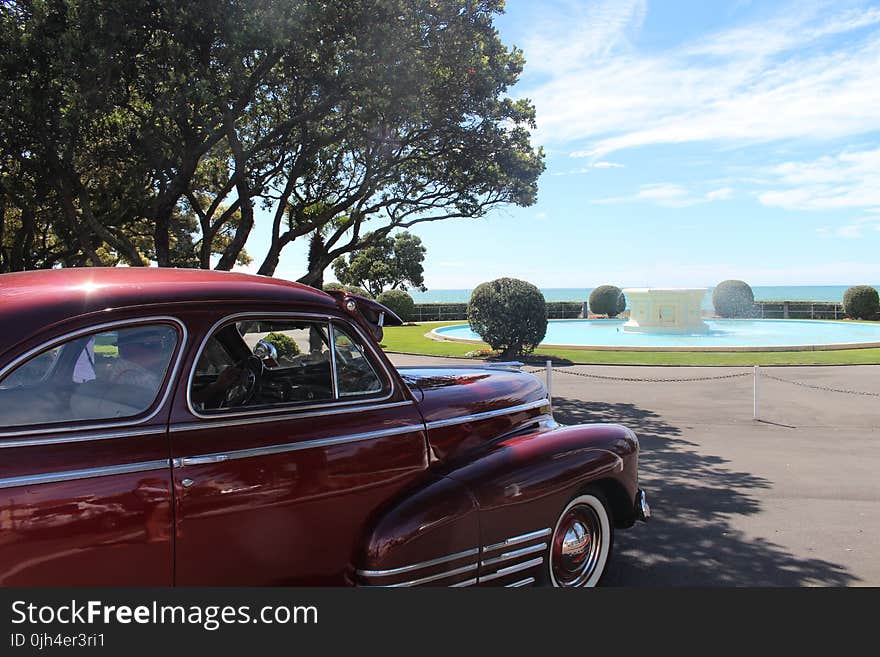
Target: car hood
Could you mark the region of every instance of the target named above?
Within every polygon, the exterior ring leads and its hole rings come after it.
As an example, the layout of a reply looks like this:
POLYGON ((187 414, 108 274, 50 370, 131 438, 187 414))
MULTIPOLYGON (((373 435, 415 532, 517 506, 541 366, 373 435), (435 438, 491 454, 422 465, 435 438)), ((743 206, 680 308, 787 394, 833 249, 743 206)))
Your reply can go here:
POLYGON ((399 372, 414 394, 427 427, 429 441, 435 458, 445 459, 534 422, 538 416, 549 414, 546 390, 541 380, 533 375, 513 368, 471 367, 450 368, 446 367, 400 367, 399 372))

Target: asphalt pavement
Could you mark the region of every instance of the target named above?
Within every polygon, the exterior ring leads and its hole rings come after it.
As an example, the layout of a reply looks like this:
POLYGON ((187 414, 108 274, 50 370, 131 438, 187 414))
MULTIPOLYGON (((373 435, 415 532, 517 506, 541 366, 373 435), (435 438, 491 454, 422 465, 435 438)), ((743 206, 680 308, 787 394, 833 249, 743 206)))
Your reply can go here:
MULTIPOLYGON (((614 422, 629 426, 639 435, 642 447, 640 484, 647 490, 654 515, 651 521, 617 533, 614 555, 604 585, 637 586, 880 586, 880 366, 765 367, 760 369, 758 421, 754 420, 754 377, 752 368, 593 366, 556 366, 551 377, 554 414, 561 423, 614 422)), ((476 363, 472 361, 389 354, 395 365, 476 363)))

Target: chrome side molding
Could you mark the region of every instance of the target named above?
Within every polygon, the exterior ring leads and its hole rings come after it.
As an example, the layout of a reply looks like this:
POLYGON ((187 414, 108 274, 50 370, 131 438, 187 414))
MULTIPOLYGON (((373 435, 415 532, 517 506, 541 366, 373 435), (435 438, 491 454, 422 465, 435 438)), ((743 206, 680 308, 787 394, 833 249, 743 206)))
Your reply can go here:
POLYGON ((459 424, 484 420, 516 412, 520 412, 545 407, 549 407, 550 403, 546 398, 518 405, 490 411, 429 422, 426 426, 429 430, 459 424))
POLYGON ((152 471, 171 467, 170 459, 159 460, 93 468, 34 474, 14 477, 8 477, 0 479, 0 489, 13 487, 60 482, 91 478, 152 471))

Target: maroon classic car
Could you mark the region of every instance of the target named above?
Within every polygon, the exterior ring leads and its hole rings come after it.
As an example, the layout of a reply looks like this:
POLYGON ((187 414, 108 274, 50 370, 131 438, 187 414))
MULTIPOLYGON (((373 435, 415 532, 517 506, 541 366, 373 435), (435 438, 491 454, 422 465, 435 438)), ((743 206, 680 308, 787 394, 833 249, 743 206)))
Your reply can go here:
POLYGON ((195 270, 114 268, 53 270, 0 275, 0 583, 7 585, 523 585, 588 586, 597 584, 608 564, 614 531, 650 514, 637 480, 638 442, 632 430, 616 425, 561 426, 554 422, 542 381, 511 366, 395 369, 378 346, 383 325, 401 323, 391 311, 369 300, 264 277, 195 270))

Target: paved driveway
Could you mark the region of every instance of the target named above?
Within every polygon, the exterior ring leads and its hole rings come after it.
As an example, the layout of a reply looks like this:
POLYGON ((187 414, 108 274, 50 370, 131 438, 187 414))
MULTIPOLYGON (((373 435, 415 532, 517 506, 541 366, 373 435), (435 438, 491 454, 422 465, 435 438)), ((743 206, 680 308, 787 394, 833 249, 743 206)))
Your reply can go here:
MULTIPOLYGON (((880 585, 880 396, 859 395, 797 386, 762 377, 760 387, 760 423, 752 420, 753 384, 750 368, 681 368, 610 366, 570 366, 557 368, 552 377, 554 412, 562 423, 618 422, 633 428, 640 437, 642 485, 648 491, 654 514, 651 522, 617 534, 616 553, 606 577, 606 585, 641 586, 801 586, 880 585), (691 378, 747 372, 745 377, 697 382, 656 383, 615 381, 574 375, 569 372, 623 378, 691 378)), ((880 366, 761 368, 763 374, 811 385, 880 394, 880 366)), ((469 361, 390 355, 395 364, 455 364, 469 361)))

